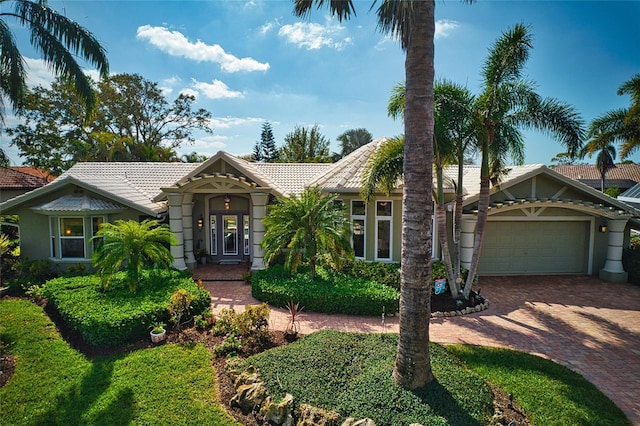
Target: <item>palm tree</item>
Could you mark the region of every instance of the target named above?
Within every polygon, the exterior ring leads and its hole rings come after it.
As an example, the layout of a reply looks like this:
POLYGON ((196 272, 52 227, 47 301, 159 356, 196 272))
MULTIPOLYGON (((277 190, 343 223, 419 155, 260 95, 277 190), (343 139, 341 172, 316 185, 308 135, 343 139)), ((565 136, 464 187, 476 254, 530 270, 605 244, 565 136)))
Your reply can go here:
POLYGON ((341 147, 340 158, 345 156, 354 151, 360 147, 365 145, 371 142, 373 138, 370 132, 363 128, 359 128, 355 129, 351 129, 344 132, 337 137, 341 147))
POLYGON ((9 157, 4 149, 0 148, 0 167, 10 167, 11 163, 10 157, 9 157))
POLYGON ((607 138, 597 137, 602 135, 593 127, 597 120, 596 118, 592 123, 587 134, 595 136, 581 149, 580 157, 583 158, 587 156, 591 157, 592 155, 597 153, 596 160, 596 168, 600 174, 601 182, 601 190, 604 194, 605 188, 605 180, 607 172, 611 169, 616 167, 614 161, 616 157, 616 149, 607 138))
POLYGON ((284 251, 285 255, 285 268, 295 273, 304 260, 309 264, 311 277, 316 278, 316 265, 321 255, 327 255, 334 264, 341 264, 344 259, 353 259, 353 253, 350 240, 350 223, 346 218, 344 204, 336 202, 336 194, 325 195, 318 187, 305 189, 299 196, 293 195, 280 201, 271 207, 269 214, 263 219, 266 229, 262 244, 265 251, 265 263, 269 264, 284 251))
MULTIPOLYGON (((25 79, 27 74, 23 60, 10 29, 7 19, 14 19, 29 30, 31 43, 40 54, 56 75, 62 76, 72 81, 78 94, 86 106, 87 116, 92 112, 96 102, 96 98, 90 80, 74 57, 79 56, 89 64, 96 67, 102 77, 108 76, 109 68, 105 50, 89 31, 68 18, 47 7, 46 0, 39 1, 21 0, 0 0, 0 5, 11 2, 14 4, 13 12, 0 12, 0 94, 7 97, 14 108, 19 112, 23 108, 22 100, 27 90, 25 79)), ((0 124, 4 123, 5 108, 0 95, 0 124)))
POLYGON ((127 279, 131 292, 136 292, 139 281, 139 276, 142 268, 154 265, 164 268, 170 268, 174 259, 167 245, 177 244, 177 240, 167 225, 159 225, 158 221, 147 219, 141 222, 118 220, 113 223, 103 223, 101 228, 93 239, 103 240, 93 255, 92 262, 97 267, 105 289, 111 276, 120 270, 124 266, 126 270, 127 279))
MULTIPOLYGON (((430 361, 429 340, 430 294, 431 268, 431 219, 434 212, 430 202, 432 190, 433 132, 433 104, 435 8, 435 1, 383 0, 377 10, 378 26, 381 31, 397 36, 406 55, 405 63, 406 99, 404 130, 405 142, 403 208, 402 219, 401 289, 400 304, 399 339, 393 376, 396 382, 404 388, 413 389, 421 387, 433 379, 430 361)), ((328 6, 332 15, 341 20, 350 18, 355 12, 353 1, 295 0, 295 15, 300 16, 308 15, 314 4, 319 7, 328 6)))
POLYGON ((523 77, 524 68, 532 47, 532 36, 527 25, 517 24, 502 35, 490 49, 482 71, 483 82, 480 95, 476 99, 474 106, 474 114, 478 131, 477 138, 479 150, 482 154, 480 191, 472 261, 464 290, 465 298, 469 295, 477 270, 481 248, 486 226, 490 196, 490 181, 499 179, 500 174, 505 172, 506 155, 511 154, 517 162, 523 158, 523 138, 520 132, 521 127, 538 129, 556 137, 564 145, 571 156, 576 156, 581 147, 584 136, 583 123, 578 113, 569 105, 552 98, 542 98, 535 91, 535 84, 523 77))
MULTIPOLYGON (((467 88, 446 80, 435 82, 434 89, 434 167, 436 174, 436 189, 434 196, 436 203, 436 223, 450 290, 453 297, 459 296, 461 277, 460 250, 460 233, 462 214, 464 160, 475 140, 471 109, 474 98, 467 88), (458 164, 458 175, 456 185, 456 207, 454 221, 455 227, 453 257, 449 251, 449 247, 444 199, 444 167, 452 164, 458 164), (452 260, 452 256, 455 261, 455 266, 452 260)), ((396 183, 401 176, 393 173, 388 176, 380 175, 389 172, 382 167, 378 172, 379 178, 373 173, 364 173, 363 188, 365 197, 371 197, 373 193, 371 188, 381 184, 387 194, 392 188, 387 189, 387 185, 396 183), (382 179, 387 179, 389 183, 382 184, 382 179)), ((406 87, 403 83, 398 83, 392 90, 387 109, 389 116, 395 119, 404 116, 406 87)), ((390 155, 385 149, 373 157, 379 163, 384 162, 378 156, 390 155)), ((379 164, 369 164, 365 170, 374 167, 380 167, 379 164)))

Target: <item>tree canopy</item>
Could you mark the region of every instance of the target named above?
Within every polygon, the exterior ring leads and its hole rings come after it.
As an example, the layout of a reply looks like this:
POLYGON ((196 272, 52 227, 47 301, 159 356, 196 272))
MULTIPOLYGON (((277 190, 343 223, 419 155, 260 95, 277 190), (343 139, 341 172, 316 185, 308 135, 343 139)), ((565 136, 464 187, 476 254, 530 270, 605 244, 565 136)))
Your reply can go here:
POLYGON ((37 87, 25 97, 24 122, 6 131, 13 139, 11 144, 18 147, 26 164, 46 170, 54 174, 60 174, 78 161, 179 161, 176 149, 185 143, 193 143, 193 131, 199 130, 209 134, 213 132, 210 123, 211 114, 205 109, 193 109, 194 96, 180 94, 171 104, 164 96, 157 83, 149 81, 137 74, 118 74, 95 84, 98 95, 97 108, 90 123, 85 121, 86 109, 67 80, 57 79, 50 88, 37 87))
POLYGON ((310 128, 296 126, 293 131, 287 134, 284 139, 284 143, 280 149, 279 161, 283 162, 298 163, 326 163, 331 162, 331 158, 329 150, 329 139, 320 133, 319 127, 317 124, 310 128))

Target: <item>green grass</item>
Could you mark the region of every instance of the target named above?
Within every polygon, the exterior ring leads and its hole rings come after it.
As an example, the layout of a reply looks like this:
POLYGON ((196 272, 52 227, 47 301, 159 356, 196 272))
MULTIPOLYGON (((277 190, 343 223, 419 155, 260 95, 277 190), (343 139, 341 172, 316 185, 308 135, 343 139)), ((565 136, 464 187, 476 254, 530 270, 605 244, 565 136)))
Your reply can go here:
POLYGON ((12 378, 0 391, 0 425, 57 425, 168 424, 177 425, 186 424, 235 425, 216 402, 215 375, 207 349, 203 346, 164 345, 119 356, 89 360, 69 346, 58 334, 55 327, 39 306, 24 300, 5 300, 0 301, 0 339, 6 351, 17 358, 16 370, 12 378))
POLYGON ((412 392, 396 386, 391 376, 397 343, 397 335, 341 333, 334 331, 320 331, 307 336, 297 342, 250 357, 245 363, 257 366, 270 394, 278 396, 288 392, 295 396, 297 403, 305 403, 329 410, 337 411, 342 417, 351 416, 356 418, 371 417, 378 425, 403 426, 416 422, 426 425, 484 425, 492 413, 492 397, 490 389, 480 377, 461 366, 460 362, 440 346, 435 344, 431 345, 432 367, 436 380, 423 389, 412 392))
POLYGON ((548 360, 533 355, 505 349, 473 346, 454 345, 446 348, 451 352, 463 360, 471 369, 491 383, 514 395, 514 399, 527 414, 530 421, 536 425, 606 425, 610 426, 621 425, 630 425, 629 421, 618 407, 592 384, 578 374, 565 367, 548 360))

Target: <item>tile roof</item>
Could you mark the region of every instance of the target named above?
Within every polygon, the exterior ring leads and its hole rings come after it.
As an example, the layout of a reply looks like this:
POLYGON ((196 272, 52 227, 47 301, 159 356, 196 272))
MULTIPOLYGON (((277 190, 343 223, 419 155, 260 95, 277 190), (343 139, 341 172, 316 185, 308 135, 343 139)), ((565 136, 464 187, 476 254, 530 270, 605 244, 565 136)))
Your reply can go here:
POLYGON ((46 171, 36 168, 29 166, 11 166, 10 168, 17 171, 41 178, 45 178, 49 182, 53 181, 58 176, 55 176, 46 171))
POLYGON ((73 194, 68 194, 52 201, 33 208, 35 210, 49 212, 99 212, 123 210, 123 206, 112 201, 99 199, 91 197, 86 194, 77 195, 73 194))
POLYGON ((307 186, 318 186, 329 191, 334 190, 345 190, 360 191, 363 169, 370 157, 387 139, 385 138, 379 138, 359 148, 328 167, 324 172, 308 182, 307 186))
POLYGON ((320 163, 248 163, 254 168, 278 186, 283 191, 284 195, 297 194, 301 193, 307 185, 307 183, 311 181, 317 176, 326 172, 334 164, 320 163))
POLYGON ((0 189, 33 189, 41 187, 45 185, 49 182, 45 177, 38 177, 20 170, 17 170, 13 168, 0 167, 0 189))
MULTIPOLYGON (((550 167, 553 170, 563 175, 575 180, 589 179, 600 180, 600 175, 594 164, 582 164, 580 165, 558 165, 550 167)), ((627 180, 631 180, 635 182, 640 182, 640 165, 636 164, 616 164, 616 167, 609 170, 606 175, 606 179, 627 180)))

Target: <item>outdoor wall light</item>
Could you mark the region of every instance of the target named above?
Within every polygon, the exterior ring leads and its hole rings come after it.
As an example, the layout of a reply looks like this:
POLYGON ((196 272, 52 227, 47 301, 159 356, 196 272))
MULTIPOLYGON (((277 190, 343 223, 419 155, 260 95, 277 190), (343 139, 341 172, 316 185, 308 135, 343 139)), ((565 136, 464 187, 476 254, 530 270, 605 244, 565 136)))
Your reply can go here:
POLYGON ((202 230, 203 228, 204 222, 203 217, 201 214, 199 218, 197 221, 197 226, 199 230, 202 230))
POLYGON ((605 225, 600 225, 599 228, 599 232, 601 233, 605 233, 607 230, 607 226, 605 225))
POLYGON ((229 210, 230 208, 230 199, 228 194, 226 194, 224 200, 224 206, 225 210, 229 210))

